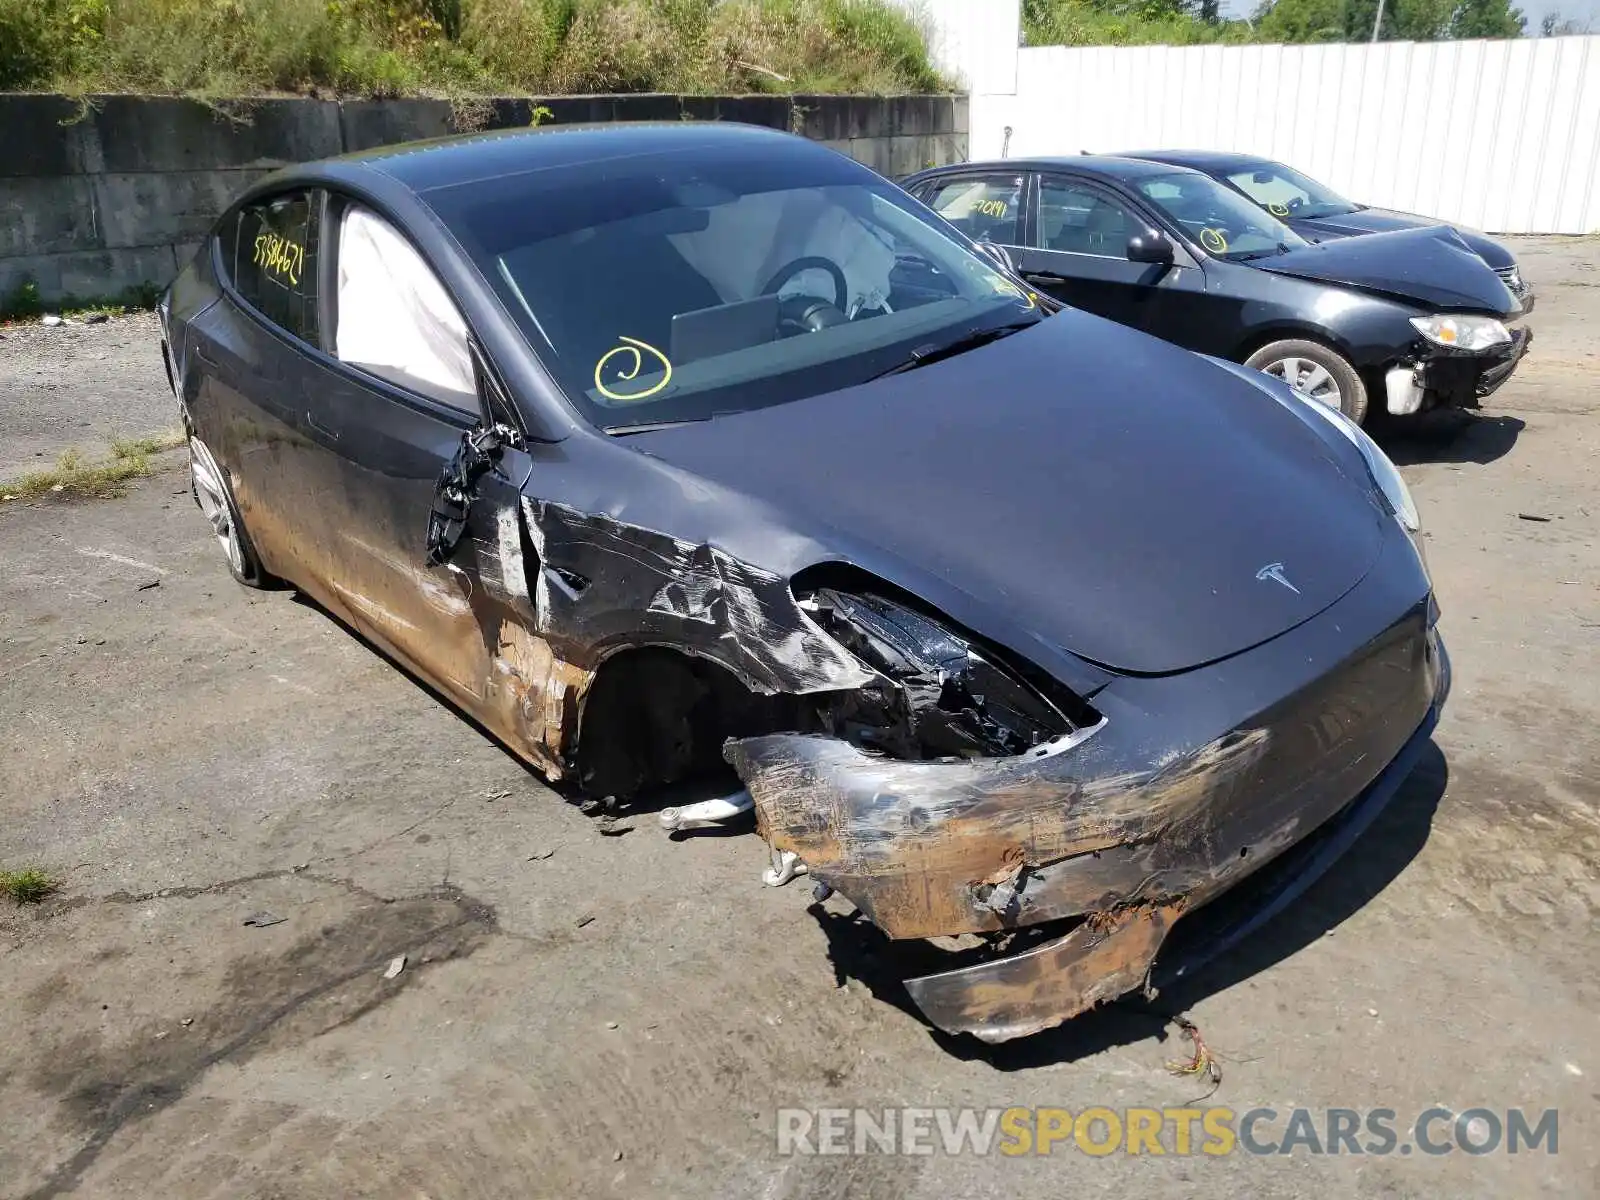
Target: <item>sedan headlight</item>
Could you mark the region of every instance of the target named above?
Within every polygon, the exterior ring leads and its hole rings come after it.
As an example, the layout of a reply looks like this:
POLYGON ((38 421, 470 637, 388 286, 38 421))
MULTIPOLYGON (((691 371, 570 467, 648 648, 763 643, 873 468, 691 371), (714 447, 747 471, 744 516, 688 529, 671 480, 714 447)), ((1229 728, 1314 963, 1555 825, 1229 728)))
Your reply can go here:
POLYGON ((1295 397, 1304 407, 1330 423, 1357 448, 1365 461, 1368 472, 1387 505, 1406 530, 1414 535, 1420 528, 1419 515, 1407 485, 1392 462, 1380 447, 1354 422, 1337 409, 1294 393, 1295 397))
POLYGON ((1475 351, 1488 349, 1512 341, 1512 335, 1501 321, 1490 317, 1436 314, 1431 316, 1411 318, 1410 324, 1425 338, 1437 345, 1452 349, 1475 351))

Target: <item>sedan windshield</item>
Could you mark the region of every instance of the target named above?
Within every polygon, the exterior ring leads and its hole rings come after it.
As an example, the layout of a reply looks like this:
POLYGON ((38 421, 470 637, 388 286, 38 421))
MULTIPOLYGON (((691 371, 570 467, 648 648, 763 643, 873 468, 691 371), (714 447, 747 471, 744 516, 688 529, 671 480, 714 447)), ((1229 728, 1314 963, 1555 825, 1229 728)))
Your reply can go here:
POLYGON ((1305 247, 1307 243, 1279 220, 1208 176, 1186 171, 1135 179, 1134 187, 1212 256, 1237 262, 1305 247))
POLYGON ((1321 184, 1284 165, 1275 163, 1261 163, 1250 169, 1227 173, 1227 180, 1247 197, 1279 218, 1310 219, 1348 214, 1359 210, 1360 206, 1348 201, 1321 184))
POLYGON ((689 153, 649 154, 440 188, 425 197, 500 295, 539 358, 590 422, 612 433, 778 404, 859 384, 904 365, 983 343, 1043 317, 1034 300, 915 199, 844 157, 784 143, 757 151, 702 146, 689 153))

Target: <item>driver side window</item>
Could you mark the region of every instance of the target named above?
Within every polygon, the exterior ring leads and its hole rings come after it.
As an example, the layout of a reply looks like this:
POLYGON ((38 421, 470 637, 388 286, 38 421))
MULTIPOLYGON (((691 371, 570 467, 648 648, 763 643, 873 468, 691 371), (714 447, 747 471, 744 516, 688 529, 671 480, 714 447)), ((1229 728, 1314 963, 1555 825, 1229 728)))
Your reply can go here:
POLYGON ((338 359, 364 372, 457 409, 476 414, 479 409, 465 322, 442 284, 410 241, 369 209, 352 203, 345 209, 340 224, 334 353, 338 359))
POLYGON ((1124 207, 1097 189, 1065 178, 1047 178, 1040 180, 1037 249, 1116 258, 1125 258, 1128 239, 1144 227, 1133 219, 1124 207))

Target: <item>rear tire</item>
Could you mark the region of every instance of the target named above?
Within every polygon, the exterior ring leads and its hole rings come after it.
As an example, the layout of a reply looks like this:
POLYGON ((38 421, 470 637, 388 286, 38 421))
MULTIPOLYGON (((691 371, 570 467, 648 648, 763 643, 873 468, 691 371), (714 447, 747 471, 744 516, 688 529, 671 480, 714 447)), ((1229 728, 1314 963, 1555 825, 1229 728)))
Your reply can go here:
POLYGON ((269 589, 279 586, 279 581, 265 570, 242 522, 225 474, 208 448, 197 436, 191 435, 189 444, 191 456, 191 492, 211 527, 234 578, 245 587, 269 589))
POLYGON ((1365 420, 1368 407, 1367 390, 1358 372, 1342 355, 1320 343, 1299 339, 1288 339, 1270 343, 1254 352, 1246 361, 1245 365, 1283 380, 1303 396, 1339 409, 1348 418, 1359 425, 1365 420))

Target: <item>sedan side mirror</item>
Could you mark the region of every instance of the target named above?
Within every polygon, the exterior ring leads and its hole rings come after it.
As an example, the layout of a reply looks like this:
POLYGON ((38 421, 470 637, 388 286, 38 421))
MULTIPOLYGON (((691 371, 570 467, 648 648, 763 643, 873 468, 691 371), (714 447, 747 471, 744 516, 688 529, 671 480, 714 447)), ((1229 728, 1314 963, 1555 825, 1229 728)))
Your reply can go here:
POLYGON ((1172 263, 1174 258, 1173 246, 1168 238, 1158 230, 1148 230, 1144 233, 1136 235, 1129 239, 1126 249, 1126 258, 1132 262, 1164 265, 1172 263))
POLYGON ((977 243, 978 249, 982 252, 1009 274, 1016 274, 1016 268, 1007 250, 997 244, 987 241, 981 241, 977 243))

